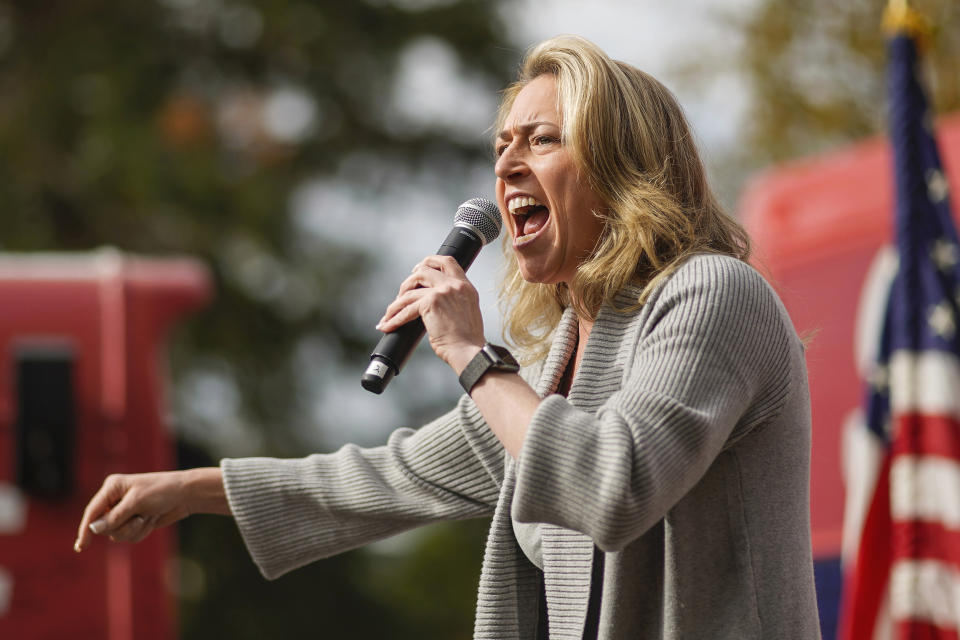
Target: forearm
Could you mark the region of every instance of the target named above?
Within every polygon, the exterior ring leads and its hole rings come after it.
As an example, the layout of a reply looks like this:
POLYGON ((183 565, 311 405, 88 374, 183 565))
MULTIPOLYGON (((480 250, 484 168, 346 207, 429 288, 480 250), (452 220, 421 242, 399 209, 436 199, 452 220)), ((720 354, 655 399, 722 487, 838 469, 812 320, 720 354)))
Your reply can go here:
POLYGON ((289 460, 266 458, 222 459, 223 480, 233 514, 250 554, 265 576, 272 579, 297 567, 428 523, 491 516, 500 493, 505 458, 501 444, 487 427, 475 405, 463 398, 454 409, 420 428, 395 430, 384 446, 368 448, 347 445, 336 452, 289 460))
POLYGON ((490 428, 506 449, 515 459, 519 456, 530 421, 541 400, 534 390, 516 373, 492 371, 483 376, 471 391, 471 396, 490 428))
MULTIPOLYGON (((503 371, 489 370, 474 386, 470 391, 470 395, 490 429, 514 459, 519 456, 530 420, 541 401, 538 395, 520 375, 503 371)), ((480 346, 472 345, 451 352, 448 363, 458 376, 480 350, 480 346)))

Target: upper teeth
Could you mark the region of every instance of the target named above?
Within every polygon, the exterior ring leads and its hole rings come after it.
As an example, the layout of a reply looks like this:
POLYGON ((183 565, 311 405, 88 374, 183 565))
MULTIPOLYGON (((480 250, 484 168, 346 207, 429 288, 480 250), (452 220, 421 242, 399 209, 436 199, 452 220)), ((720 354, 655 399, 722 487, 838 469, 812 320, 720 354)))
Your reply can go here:
POLYGON ((519 196, 511 199, 508 204, 508 208, 511 213, 515 213, 519 209, 532 206, 543 206, 539 201, 532 197, 526 196, 519 196))

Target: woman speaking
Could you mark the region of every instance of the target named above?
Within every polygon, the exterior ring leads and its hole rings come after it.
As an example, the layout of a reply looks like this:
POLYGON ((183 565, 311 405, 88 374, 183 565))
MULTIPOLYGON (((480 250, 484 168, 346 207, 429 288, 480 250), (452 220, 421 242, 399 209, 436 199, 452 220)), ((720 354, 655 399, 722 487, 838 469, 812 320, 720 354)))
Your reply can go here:
POLYGON ((672 94, 649 75, 609 57, 581 37, 558 37, 530 50, 516 82, 505 91, 495 127, 496 197, 510 235, 502 297, 507 311, 505 329, 525 366, 519 369, 509 351, 486 343, 477 293, 453 258, 430 255, 416 266, 377 326, 387 333, 420 316, 433 349, 459 377, 467 392, 452 411, 417 430, 399 429, 382 448, 351 447, 301 459, 224 459, 219 468, 109 477, 83 513, 76 549, 85 548, 94 533, 134 541, 195 511, 232 514, 254 560, 266 578, 435 520, 492 517, 478 593, 475 637, 496 640, 549 638, 750 639, 819 637, 810 545, 808 497, 810 412, 802 345, 777 295, 746 262, 750 246, 744 231, 723 213, 708 186, 688 125, 672 94))

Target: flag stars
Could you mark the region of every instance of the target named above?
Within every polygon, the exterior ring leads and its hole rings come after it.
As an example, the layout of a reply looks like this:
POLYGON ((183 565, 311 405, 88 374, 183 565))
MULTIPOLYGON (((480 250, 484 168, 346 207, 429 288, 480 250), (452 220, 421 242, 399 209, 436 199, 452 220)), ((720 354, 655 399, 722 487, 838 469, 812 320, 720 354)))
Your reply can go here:
POLYGON ((886 365, 878 363, 875 367, 869 374, 867 381, 869 385, 873 388, 874 392, 880 394, 886 394, 889 388, 889 370, 886 365))
POLYGON ((884 421, 882 426, 883 432, 888 442, 892 440, 893 436, 893 424, 888 415, 887 419, 884 421))
POLYGON ((940 203, 946 199, 949 191, 949 185, 942 171, 938 169, 931 169, 927 175, 927 179, 928 193, 931 200, 935 203, 940 203))
POLYGON ((950 272, 960 259, 960 250, 955 243, 945 238, 939 238, 933 245, 930 252, 931 259, 942 272, 950 272))
POLYGON ((948 301, 944 300, 930 308, 928 315, 928 323, 935 334, 940 336, 946 340, 952 339, 956 330, 956 324, 953 312, 948 301))

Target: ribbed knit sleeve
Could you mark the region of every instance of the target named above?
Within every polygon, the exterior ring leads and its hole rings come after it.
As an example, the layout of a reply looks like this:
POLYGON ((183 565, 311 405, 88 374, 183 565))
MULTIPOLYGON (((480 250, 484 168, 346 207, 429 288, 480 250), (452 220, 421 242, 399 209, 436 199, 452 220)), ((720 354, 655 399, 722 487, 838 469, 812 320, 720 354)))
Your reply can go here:
MULTIPOLYGON (((605 551, 618 551, 648 530, 696 484, 723 448, 777 414, 786 399, 790 349, 796 349, 797 337, 774 293, 756 271, 740 261, 720 256, 697 256, 687 261, 646 303, 632 356, 627 356, 619 389, 609 395, 602 389, 571 388, 570 399, 555 395, 545 398, 531 420, 517 466, 517 480, 512 513, 517 521, 550 523, 587 534, 605 551), (577 407, 577 393, 607 398, 598 408, 577 407)), ((616 311, 597 318, 577 378, 598 379, 584 372, 605 367, 606 342, 614 346, 623 336, 616 311)))
POLYGON ((303 565, 430 522, 486 516, 491 514, 497 501, 503 474, 504 451, 469 399, 465 396, 454 410, 418 430, 400 429, 393 433, 385 446, 369 449, 348 445, 334 453, 287 460, 267 458, 224 459, 221 464, 228 500, 246 546, 265 578, 274 578, 303 565))

